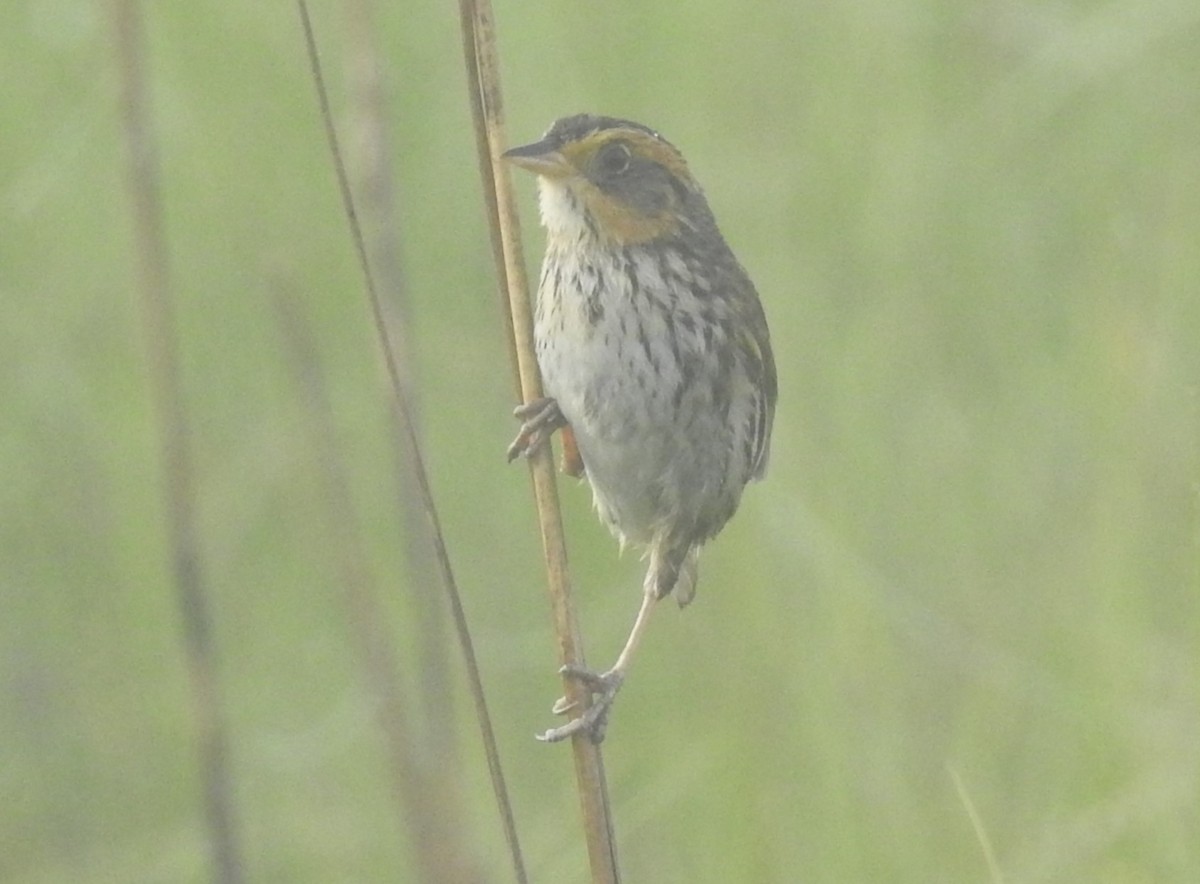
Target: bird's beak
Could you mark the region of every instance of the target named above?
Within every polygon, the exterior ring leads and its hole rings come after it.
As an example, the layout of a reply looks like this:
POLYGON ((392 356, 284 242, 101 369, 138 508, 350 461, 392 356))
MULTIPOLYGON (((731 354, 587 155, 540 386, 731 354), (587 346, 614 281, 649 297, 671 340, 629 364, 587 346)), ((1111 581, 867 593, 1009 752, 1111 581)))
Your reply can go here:
POLYGON ((516 165, 540 176, 551 178, 563 178, 573 173, 573 168, 564 155, 545 139, 526 145, 513 148, 505 152, 502 156, 516 165))

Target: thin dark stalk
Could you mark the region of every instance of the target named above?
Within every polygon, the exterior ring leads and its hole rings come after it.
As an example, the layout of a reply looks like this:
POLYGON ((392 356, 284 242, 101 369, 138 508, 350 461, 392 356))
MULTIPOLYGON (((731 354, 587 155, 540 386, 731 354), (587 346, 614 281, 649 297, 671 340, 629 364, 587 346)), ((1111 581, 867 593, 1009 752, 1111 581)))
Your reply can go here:
POLYGON ((344 601, 376 706, 376 713, 388 747, 394 799, 404 819, 419 870, 419 880, 449 884, 476 884, 484 879, 468 837, 456 782, 444 775, 425 741, 415 738, 420 729, 408 711, 412 708, 402 684, 395 646, 386 627, 387 616, 380 602, 375 580, 368 567, 369 556, 355 512, 348 478, 335 435, 333 410, 310 327, 295 303, 280 293, 275 301, 285 342, 308 415, 327 519, 323 533, 334 554, 344 601))
POLYGON ((144 67, 144 42, 139 4, 134 0, 117 0, 114 7, 117 59, 120 70, 123 128, 128 156, 128 184, 134 219, 142 319, 164 477, 163 490, 174 587, 183 624, 185 653, 191 691, 191 704, 200 758, 212 880, 232 884, 245 878, 237 840, 228 755, 228 741, 217 681, 211 610, 200 557, 193 506, 194 482, 187 415, 180 384, 175 319, 159 188, 160 170, 151 119, 144 67))
MULTIPOLYGON (((517 376, 519 393, 525 403, 542 396, 540 373, 536 361, 532 319, 518 217, 508 171, 501 159, 506 143, 493 13, 489 0, 460 0, 460 15, 468 85, 475 128, 479 162, 503 306, 509 333, 510 351, 517 376)), ((566 550, 553 463, 548 445, 528 459, 547 571, 549 593, 560 665, 585 663, 579 626, 572 602, 566 550)), ((600 749, 582 731, 571 739, 592 880, 609 884, 620 880, 611 810, 600 749)), ((590 704, 590 694, 575 679, 563 678, 564 695, 582 711, 590 704)))
POLYGON ((444 590, 451 607, 455 630, 466 667, 470 691, 480 729, 492 783, 517 880, 523 883, 527 880, 515 825, 490 716, 466 617, 453 573, 418 440, 410 417, 411 413, 395 353, 388 336, 382 304, 376 288, 330 109, 326 88, 306 1, 296 0, 303 27, 311 70, 346 216, 362 272, 374 323, 396 404, 403 420, 402 438, 408 447, 408 454, 415 468, 414 472, 444 590))

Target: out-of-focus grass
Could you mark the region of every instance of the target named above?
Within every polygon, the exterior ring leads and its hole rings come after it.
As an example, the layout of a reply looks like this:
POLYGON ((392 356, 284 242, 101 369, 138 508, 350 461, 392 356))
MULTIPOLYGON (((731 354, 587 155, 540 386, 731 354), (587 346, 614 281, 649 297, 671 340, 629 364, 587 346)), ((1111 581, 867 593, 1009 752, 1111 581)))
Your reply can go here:
MULTIPOLYGON (((620 1, 498 9, 513 140, 581 108, 623 114, 657 126, 683 149, 768 306, 782 389, 771 474, 707 554, 698 604, 659 616, 614 719, 606 752, 626 874, 634 881, 985 881, 988 869, 948 767, 958 772, 1010 881, 1191 882, 1200 870, 1200 248, 1200 13, 1193 2, 658 5, 620 1)), ((205 869, 176 618, 169 593, 119 163, 112 64, 100 6, 66 0, 25 4, 0 36, 14 75, 0 84, 0 470, 0 786, 0 878, 21 882, 199 880, 205 869)), ((220 4, 150 8, 154 82, 204 530, 233 735, 236 786, 254 880, 403 880, 407 851, 386 794, 383 757, 323 546, 313 466, 268 298, 273 279, 300 291, 316 322, 374 568, 394 585, 400 580, 383 387, 290 7, 220 4)), ((533 742, 557 689, 524 473, 502 465, 511 405, 474 171, 453 9, 417 4, 385 12, 413 327, 429 460, 477 640, 535 880, 584 880, 567 756, 533 742)), ((618 647, 636 603, 641 570, 594 525, 585 488, 567 485, 568 527, 590 654, 603 661, 618 647)), ((482 854, 502 849, 467 709, 455 696, 482 854)), ((327 8, 318 23, 334 70, 341 20, 327 8)), ((419 629, 395 600, 395 632, 403 643, 419 629)), ((529 182, 523 183, 532 258, 538 252, 529 182)))

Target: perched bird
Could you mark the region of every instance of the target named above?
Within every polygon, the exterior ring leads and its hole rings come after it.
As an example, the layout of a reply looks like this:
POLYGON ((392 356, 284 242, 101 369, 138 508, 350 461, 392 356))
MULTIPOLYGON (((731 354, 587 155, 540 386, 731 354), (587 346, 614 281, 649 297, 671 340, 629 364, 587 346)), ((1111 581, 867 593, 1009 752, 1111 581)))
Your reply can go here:
MULTIPOLYGON (((625 120, 584 114, 557 120, 539 141, 505 152, 506 159, 538 176, 540 211, 547 238, 536 309, 535 338, 546 397, 516 409, 524 425, 509 450, 510 460, 541 445, 555 429, 564 428, 564 468, 587 476, 599 516, 620 542, 641 549, 649 559, 642 603, 624 649, 609 671, 563 670, 588 685, 594 700, 585 713, 540 737, 553 742, 584 730, 596 741, 602 739, 609 711, 656 602, 673 592, 681 608, 694 598, 699 550, 733 516, 747 482, 764 476, 777 396, 776 373, 765 316, 754 286, 721 235, 703 193, 678 150, 651 128, 625 120)), ((561 699, 555 713, 572 711, 561 699)))

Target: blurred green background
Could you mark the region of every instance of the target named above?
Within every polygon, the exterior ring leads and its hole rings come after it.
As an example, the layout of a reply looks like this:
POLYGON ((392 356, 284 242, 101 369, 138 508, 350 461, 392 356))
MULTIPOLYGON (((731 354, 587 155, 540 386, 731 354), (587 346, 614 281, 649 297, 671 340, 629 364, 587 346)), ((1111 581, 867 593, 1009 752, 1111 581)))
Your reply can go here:
MULTIPOLYGON (((604 748, 627 881, 989 882, 979 825, 1007 882, 1196 882, 1200 876, 1200 7, 1195 0, 604 3, 498 4, 510 140, 530 140, 560 115, 591 109, 648 122, 681 147, 766 303, 782 389, 769 476, 706 554, 698 602, 684 614, 663 608, 622 695, 604 748)), ((313 324, 366 548, 413 697, 423 684, 419 640, 443 629, 417 619, 408 592, 385 383, 315 104, 292 5, 147 3, 150 73, 198 487, 195 500, 213 605, 243 856, 251 881, 415 881, 411 830, 390 800, 387 759, 338 580, 311 433, 271 298, 284 288, 313 324)), ((0 877, 15 882, 202 881, 209 873, 179 615, 169 577, 158 452, 142 334, 108 7, 80 0, 24 0, 10 8, 0 46, 0 483, 0 877)), ((381 4, 375 34, 385 52, 414 376, 431 476, 474 633, 533 881, 586 881, 569 749, 535 744, 559 688, 526 470, 503 464, 514 402, 482 215, 454 3, 381 4)), ((587 489, 565 481, 562 496, 589 656, 606 663, 620 646, 637 604, 642 569, 593 520, 587 489)), ((451 650, 450 688, 431 705, 452 723, 439 737, 458 754, 463 832, 488 879, 510 880, 458 656, 451 650)), ((347 15, 338 3, 314 8, 338 113, 344 111, 347 15)), ((531 266, 541 252, 531 180, 518 179, 531 266)))

